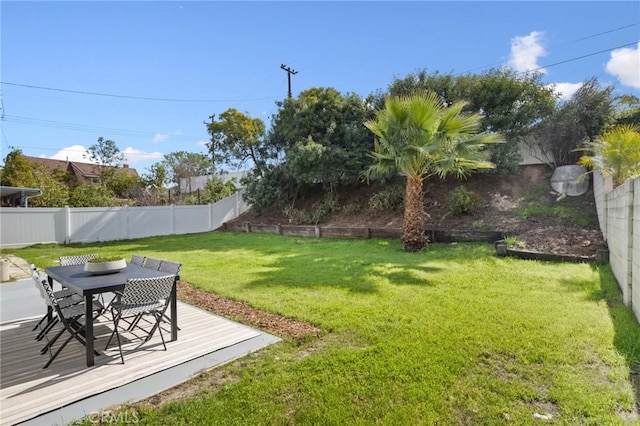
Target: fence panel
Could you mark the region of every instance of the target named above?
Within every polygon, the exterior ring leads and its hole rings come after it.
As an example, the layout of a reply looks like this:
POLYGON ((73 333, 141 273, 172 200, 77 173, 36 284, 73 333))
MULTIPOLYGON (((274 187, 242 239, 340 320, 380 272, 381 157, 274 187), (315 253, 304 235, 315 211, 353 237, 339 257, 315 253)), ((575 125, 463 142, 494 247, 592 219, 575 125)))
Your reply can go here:
POLYGON ((64 208, 28 208, 30 209, 21 208, 3 207, 0 211, 0 243, 3 248, 18 247, 41 243, 64 243, 66 236, 66 216, 64 208))
POLYGON ((144 238, 152 236, 169 235, 173 233, 172 222, 173 224, 173 206, 151 206, 153 207, 131 208, 128 209, 128 239, 144 238))
POLYGON ((126 219, 123 208, 74 208, 69 210, 69 236, 67 242, 89 242, 108 241, 122 239, 126 239, 126 219))
POLYGON ((249 206, 242 198, 241 192, 230 196, 212 205, 182 206, 95 208, 0 208, 0 243, 3 248, 16 248, 41 243, 92 242, 142 238, 152 236, 206 232, 214 230, 248 210, 249 206))
POLYGON ((209 221, 209 205, 197 205, 195 206, 174 206, 174 234, 188 234, 193 233, 206 232, 210 230, 209 221))

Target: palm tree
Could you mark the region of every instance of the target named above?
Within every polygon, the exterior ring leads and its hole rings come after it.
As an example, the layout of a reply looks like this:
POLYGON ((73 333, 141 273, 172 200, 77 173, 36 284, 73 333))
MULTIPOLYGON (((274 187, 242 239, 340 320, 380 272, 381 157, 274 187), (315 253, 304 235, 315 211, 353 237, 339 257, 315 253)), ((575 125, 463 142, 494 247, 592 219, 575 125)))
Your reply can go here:
POLYGON ((496 167, 486 160, 487 151, 483 150, 484 144, 504 142, 498 134, 478 133, 481 118, 480 114, 461 114, 466 102, 457 102, 447 107, 435 93, 425 92, 406 97, 390 97, 385 100, 385 108, 377 111, 374 119, 363 123, 375 136, 373 157, 375 161, 366 172, 366 177, 383 176, 394 170, 406 176, 405 201, 402 235, 404 251, 413 252, 423 249, 427 243, 424 231, 424 208, 423 183, 426 178, 435 175, 443 178, 450 174, 460 178, 466 176, 476 169, 496 167))
POLYGON ((594 152, 592 156, 582 156, 577 164, 587 167, 593 168, 600 171, 603 175, 612 177, 614 186, 619 186, 628 178, 634 178, 640 176, 640 127, 632 124, 625 124, 616 126, 604 133, 593 142, 587 144, 585 150, 594 152))

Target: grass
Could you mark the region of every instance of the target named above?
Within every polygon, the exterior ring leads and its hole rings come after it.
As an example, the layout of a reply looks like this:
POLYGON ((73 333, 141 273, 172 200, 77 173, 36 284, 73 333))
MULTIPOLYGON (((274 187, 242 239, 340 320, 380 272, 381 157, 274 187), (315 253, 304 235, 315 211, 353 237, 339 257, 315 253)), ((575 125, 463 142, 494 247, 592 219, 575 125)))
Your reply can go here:
POLYGON ((183 262, 182 279, 207 290, 248 302, 257 307, 317 324, 325 331, 321 338, 304 342, 284 341, 221 368, 224 380, 211 384, 208 372, 193 381, 202 385, 197 395, 156 408, 140 404, 123 408, 130 414, 133 409, 140 424, 487 424, 538 424, 535 415, 551 415, 550 424, 622 424, 621 415, 632 415, 636 398, 629 377, 632 368, 640 365, 640 328, 629 309, 623 305, 612 271, 606 266, 529 261, 496 257, 492 246, 483 244, 432 245, 419 254, 404 253, 397 240, 348 240, 302 239, 263 234, 210 233, 75 246, 38 246, 13 252, 41 267, 53 265, 57 256, 90 252, 127 257, 134 253, 183 262))
POLYGON ((589 226, 597 223, 597 216, 595 214, 585 214, 583 210, 574 207, 562 205, 550 206, 544 206, 534 202, 524 207, 520 207, 516 209, 516 214, 522 218, 528 218, 534 216, 555 216, 572 221, 572 222, 582 226, 589 226))

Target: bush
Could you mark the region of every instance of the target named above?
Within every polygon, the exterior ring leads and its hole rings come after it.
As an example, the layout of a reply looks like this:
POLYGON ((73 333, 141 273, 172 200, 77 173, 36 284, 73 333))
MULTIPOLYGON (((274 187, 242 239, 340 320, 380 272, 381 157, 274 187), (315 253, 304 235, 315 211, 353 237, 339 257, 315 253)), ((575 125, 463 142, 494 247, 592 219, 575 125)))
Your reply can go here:
POLYGON ((394 185, 389 188, 382 190, 372 195, 369 200, 369 208, 374 211, 380 211, 397 210, 402 208, 404 199, 404 189, 402 185, 394 185))
POLYGON ((297 225, 310 224, 316 225, 325 221, 329 218, 331 211, 322 203, 313 205, 308 211, 291 207, 286 207, 283 212, 291 224, 297 225))
POLYGON ((276 205, 281 205, 289 199, 289 192, 292 187, 291 179, 284 167, 282 165, 272 167, 267 169, 261 177, 258 172, 250 173, 247 177, 243 178, 242 182, 246 190, 243 197, 251 206, 252 210, 259 214, 265 211, 270 207, 276 205))
POLYGON ((447 206, 450 212, 456 216, 467 215, 473 214, 485 206, 485 202, 475 193, 469 191, 463 186, 459 186, 453 190, 449 197, 448 204, 447 206))

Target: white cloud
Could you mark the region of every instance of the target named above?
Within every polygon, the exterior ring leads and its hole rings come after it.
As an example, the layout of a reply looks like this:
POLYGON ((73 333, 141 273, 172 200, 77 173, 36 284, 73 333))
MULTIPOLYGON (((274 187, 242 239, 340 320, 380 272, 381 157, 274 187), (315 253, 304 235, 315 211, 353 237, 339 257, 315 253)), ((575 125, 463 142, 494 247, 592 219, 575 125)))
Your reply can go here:
POLYGON ((554 83, 554 88, 555 92, 560 94, 560 99, 564 101, 570 99, 573 95, 584 83, 554 83))
POLYGON ((86 154, 87 150, 84 146, 80 145, 75 145, 68 147, 64 148, 49 158, 44 156, 42 157, 47 158, 65 161, 71 161, 78 162, 91 163, 92 161, 88 158, 83 158, 86 154))
POLYGON ((167 134, 157 133, 154 137, 152 142, 157 143, 165 141, 169 139, 170 137, 171 136, 167 134))
POLYGON ((618 78, 623 85, 635 88, 640 90, 640 43, 638 43, 638 48, 623 48, 614 50, 610 53, 611 57, 606 66, 606 71, 618 78))
POLYGON ((197 146, 205 148, 207 148, 208 150, 207 145, 210 141, 206 140, 201 140, 197 142, 197 146))
POLYGON ((149 153, 130 147, 125 148, 122 152, 124 155, 125 160, 123 161, 127 164, 132 165, 143 162, 149 161, 153 161, 162 160, 164 154, 157 152, 153 152, 149 153))
POLYGON ((524 72, 534 70, 541 73, 546 74, 546 69, 540 67, 537 62, 540 57, 546 56, 547 52, 542 44, 543 32, 534 31, 526 36, 516 36, 511 41, 511 53, 508 62, 509 67, 518 72, 524 72))

